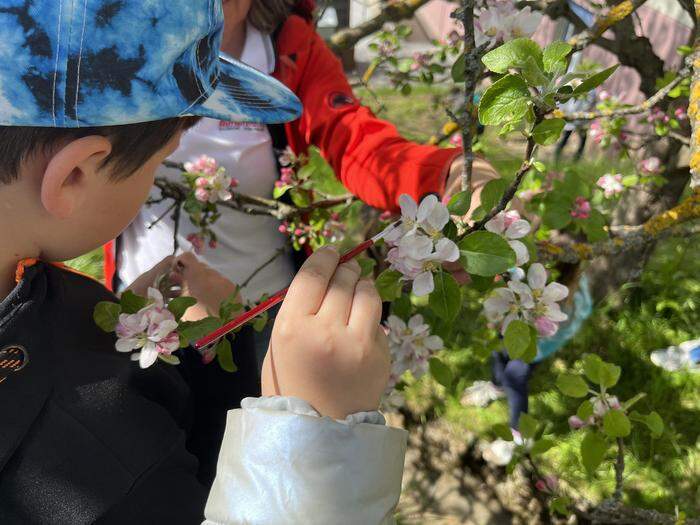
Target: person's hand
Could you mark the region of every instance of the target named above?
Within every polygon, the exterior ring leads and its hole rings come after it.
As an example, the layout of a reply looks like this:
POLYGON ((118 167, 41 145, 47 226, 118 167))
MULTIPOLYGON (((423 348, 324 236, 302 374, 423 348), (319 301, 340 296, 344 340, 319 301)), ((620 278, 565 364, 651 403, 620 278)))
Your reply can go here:
POLYGON ((238 288, 235 284, 218 272, 199 260, 194 254, 187 252, 174 259, 175 270, 179 275, 182 286, 182 295, 189 296, 198 300, 197 304, 188 309, 183 317, 184 321, 196 321, 212 315, 217 316, 222 302, 238 292, 238 288))
POLYGON ((171 284, 177 285, 181 284, 181 279, 179 273, 174 270, 174 266, 175 258, 172 256, 168 256, 158 263, 148 271, 137 278, 127 289, 139 296, 146 297, 147 293, 149 287, 155 287, 157 279, 165 275, 171 284))
POLYGON ((293 396, 307 401, 322 415, 342 419, 352 413, 376 410, 389 378, 390 362, 387 337, 380 327, 382 304, 372 280, 360 279, 360 266, 353 260, 338 267, 339 255, 333 248, 323 248, 314 253, 305 263, 295 278, 275 322, 270 347, 263 366, 262 383, 263 395, 293 396))

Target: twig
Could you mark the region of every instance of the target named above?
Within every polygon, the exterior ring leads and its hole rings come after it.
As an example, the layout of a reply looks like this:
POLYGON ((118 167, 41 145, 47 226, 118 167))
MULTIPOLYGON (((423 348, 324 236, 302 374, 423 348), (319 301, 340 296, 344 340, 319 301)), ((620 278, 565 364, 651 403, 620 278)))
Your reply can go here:
POLYGON ((416 11, 430 0, 400 0, 383 5, 381 12, 376 17, 365 22, 356 27, 350 28, 346 28, 337 32, 330 38, 329 47, 336 53, 350 48, 363 38, 381 29, 386 22, 397 22, 406 19, 411 18, 416 11))
POLYGON ((691 75, 691 67, 689 63, 679 71, 675 79, 655 93, 655 94, 643 102, 637 105, 615 109, 599 111, 585 111, 566 114, 562 114, 561 117, 568 121, 589 120, 619 116, 639 114, 647 112, 660 102, 674 89, 691 75))
POLYGON ((240 286, 240 288, 244 288, 264 269, 271 264, 281 255, 286 251, 286 247, 282 247, 275 251, 274 255, 254 271, 252 273, 248 278, 246 278, 240 286))
MULTIPOLYGON (((692 82, 690 92, 690 97, 688 113, 692 132, 692 136, 690 146, 690 158, 691 186, 696 187, 700 186, 700 32, 696 24, 696 30, 692 53, 690 58, 693 65, 692 82)), ((700 3, 696 1, 695 3, 696 17, 700 12, 700 3)))
POLYGON ((176 201, 176 206, 172 217, 174 222, 173 241, 173 255, 174 257, 179 249, 179 242, 178 238, 180 223, 180 219, 182 208, 182 204, 176 201))
POLYGON ((536 149, 536 144, 533 138, 529 137, 527 145, 525 158, 513 181, 507 189, 498 204, 481 220, 477 222, 467 230, 465 234, 468 234, 483 228, 488 221, 505 209, 510 202, 514 197, 524 177, 531 168, 534 161, 533 156, 536 149))
POLYGON ((599 38, 610 28, 632 14, 648 0, 625 0, 610 8, 606 14, 596 19, 593 26, 572 37, 568 43, 572 45, 575 51, 579 51, 586 47, 599 38))
MULTIPOLYGON (((174 201, 172 205, 168 207, 165 211, 152 222, 147 228, 149 230, 156 226, 159 222, 163 220, 167 214, 171 212, 175 207, 180 205, 179 201, 174 201)), ((160 199, 163 200, 165 199, 160 199)))
POLYGON ((619 235, 611 239, 592 244, 584 243, 575 243, 564 245, 544 241, 537 244, 539 258, 546 260, 555 260, 567 263, 576 263, 605 255, 611 255, 642 246, 655 241, 670 237, 687 237, 696 235, 700 233, 700 224, 696 223, 688 227, 684 223, 700 220, 700 191, 696 191, 694 194, 675 207, 653 217, 643 224, 636 226, 618 226, 611 230, 619 235))
POLYGON ((464 64, 464 94, 465 118, 461 125, 463 160, 461 179, 461 191, 470 191, 472 187, 473 157, 473 134, 475 129, 474 120, 475 113, 474 102, 474 94, 478 79, 481 73, 480 58, 483 48, 477 48, 475 43, 474 12, 475 0, 461 0, 461 10, 452 13, 451 17, 460 19, 464 27, 463 44, 465 57, 464 64))
POLYGON ((622 503, 623 487, 623 479, 625 466, 624 451, 624 440, 618 436, 617 441, 618 452, 617 450, 617 458, 615 464, 615 489, 613 495, 613 499, 618 503, 622 503))

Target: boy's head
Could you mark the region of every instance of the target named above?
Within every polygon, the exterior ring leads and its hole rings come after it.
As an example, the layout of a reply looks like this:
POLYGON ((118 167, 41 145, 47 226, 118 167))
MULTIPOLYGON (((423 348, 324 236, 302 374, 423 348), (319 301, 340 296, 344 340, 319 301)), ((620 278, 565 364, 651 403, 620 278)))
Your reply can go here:
POLYGON ((62 0, 0 0, 0 36, 4 43, 0 55, 4 58, 0 76, 0 208, 3 214, 0 241, 18 257, 38 256, 55 261, 77 256, 113 238, 131 221, 149 193, 156 168, 177 147, 181 133, 202 117, 236 121, 275 123, 291 120, 301 112, 298 99, 282 85, 247 66, 218 55, 223 19, 220 0, 93 0, 82 2, 62 0))

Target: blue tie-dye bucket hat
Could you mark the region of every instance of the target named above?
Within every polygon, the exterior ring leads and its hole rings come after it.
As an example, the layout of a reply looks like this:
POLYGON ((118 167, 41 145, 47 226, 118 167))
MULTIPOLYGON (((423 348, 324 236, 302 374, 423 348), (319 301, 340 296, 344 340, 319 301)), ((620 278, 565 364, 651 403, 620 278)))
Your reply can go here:
POLYGON ((300 101, 282 84, 244 64, 220 55, 219 50, 223 26, 222 0, 0 0, 0 126, 40 126, 65 128, 120 125, 193 115, 232 121, 278 123, 293 120, 301 112, 300 101))

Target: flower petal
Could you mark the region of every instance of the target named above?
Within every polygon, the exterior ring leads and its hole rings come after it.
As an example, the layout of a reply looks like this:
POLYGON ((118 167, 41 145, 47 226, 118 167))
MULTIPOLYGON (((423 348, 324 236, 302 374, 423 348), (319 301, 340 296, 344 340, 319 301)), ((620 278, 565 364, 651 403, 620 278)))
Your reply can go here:
POLYGON ((563 322, 568 319, 568 315, 562 311, 557 303, 547 303, 545 309, 545 316, 549 319, 555 322, 563 322))
POLYGON ((435 252, 431 259, 442 261, 446 261, 453 262, 459 259, 460 253, 458 246, 451 240, 446 238, 442 238, 435 244, 435 252))
POLYGON ((139 362, 141 368, 144 369, 149 367, 153 365, 157 360, 158 354, 155 343, 149 342, 142 348, 140 355, 139 362))
POLYGON ((535 263, 530 266, 528 273, 528 283, 532 289, 543 289, 545 286, 547 278, 547 274, 545 269, 543 265, 539 263, 535 263))
POLYGON ((495 216, 484 225, 485 229, 490 232, 497 234, 503 234, 505 230, 505 218, 502 212, 495 216))
POLYGON ((512 240, 508 241, 510 246, 516 254, 516 263, 519 267, 529 261, 529 252, 525 244, 520 241, 512 240))
POLYGON ((531 228, 530 224, 527 220, 519 219, 512 223, 506 230, 505 234, 508 239, 517 239, 521 238, 525 236, 530 232, 531 228))
POLYGON ((408 218, 415 221, 416 217, 418 208, 416 203, 410 195, 406 194, 402 194, 399 198, 399 203, 401 210, 402 217, 408 218))
POLYGON ((420 274, 413 280, 412 291, 416 296, 424 296, 430 294, 434 289, 434 282, 432 273, 429 271, 425 271, 420 274))
POLYGON ((115 345, 116 351, 124 353, 130 352, 135 349, 139 348, 140 344, 139 340, 135 338, 121 338, 116 341, 115 345))
POLYGON ((438 199, 436 195, 431 194, 422 199, 418 208, 416 219, 419 222, 425 222, 430 215, 436 207, 438 203, 438 199))
POLYGON ((556 282, 552 282, 547 285, 544 290, 542 296, 542 300, 547 303, 560 301, 566 298, 569 294, 569 290, 566 286, 556 282))

